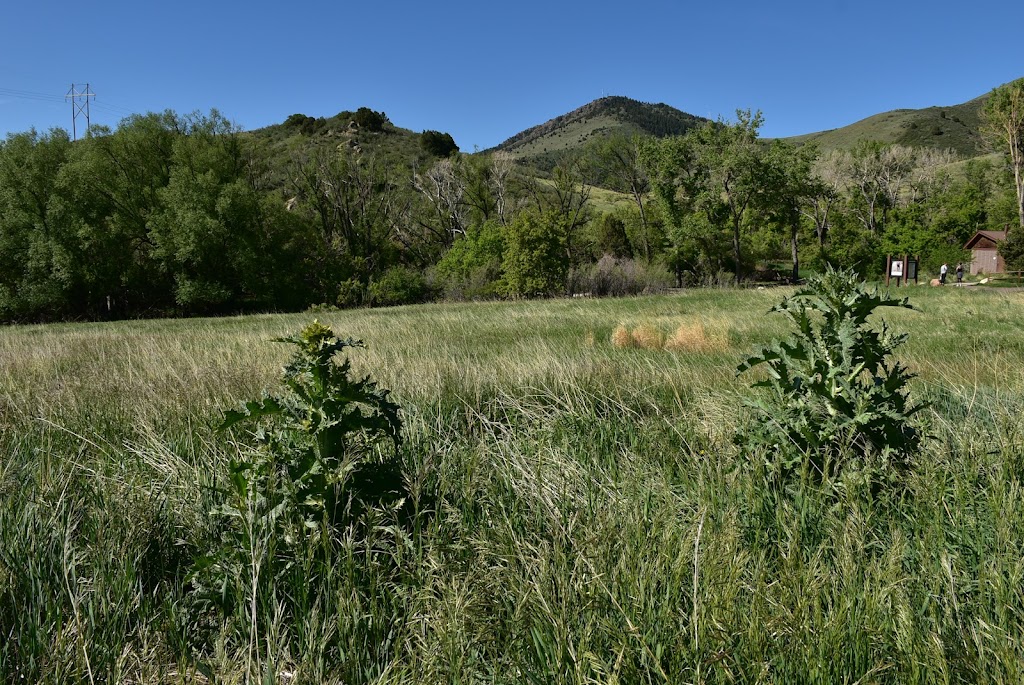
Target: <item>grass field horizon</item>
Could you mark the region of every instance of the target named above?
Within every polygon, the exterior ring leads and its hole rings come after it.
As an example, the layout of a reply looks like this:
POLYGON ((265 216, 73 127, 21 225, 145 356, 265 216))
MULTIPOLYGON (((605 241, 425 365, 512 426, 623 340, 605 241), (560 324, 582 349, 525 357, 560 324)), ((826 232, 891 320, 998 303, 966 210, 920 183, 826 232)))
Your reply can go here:
POLYGON ((918 287, 890 291, 909 298, 917 311, 881 310, 877 318, 910 337, 898 356, 914 373, 912 397, 931 405, 920 415, 928 437, 899 501, 873 505, 853 497, 833 502, 811 488, 798 499, 771 504, 732 441, 737 428, 750 420, 751 376, 736 377, 737 364, 757 347, 790 334, 783 316, 767 313, 791 289, 705 290, 636 298, 489 302, 240 317, 17 326, 0 331, 0 682, 213 682, 350 683, 1019 682, 1024 674, 1024 374, 1024 293, 918 287), (405 527, 393 512, 376 512, 365 537, 347 536, 329 559, 296 559, 270 576, 272 548, 253 546, 246 609, 224 615, 198 599, 189 575, 194 561, 221 534, 211 516, 229 464, 252 449, 244 431, 217 432, 224 411, 278 388, 289 349, 272 338, 293 334, 314 318, 368 346, 351 354, 354 372, 371 375, 402 407, 406 436, 399 454, 417 525, 405 527), (766 538, 754 513, 771 510, 773 535, 766 538))

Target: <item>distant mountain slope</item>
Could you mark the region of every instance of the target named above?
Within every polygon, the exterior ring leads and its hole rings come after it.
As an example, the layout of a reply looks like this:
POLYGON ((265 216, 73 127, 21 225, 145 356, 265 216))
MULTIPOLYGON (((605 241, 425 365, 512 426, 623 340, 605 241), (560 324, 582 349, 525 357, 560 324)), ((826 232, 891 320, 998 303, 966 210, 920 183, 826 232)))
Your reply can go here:
POLYGON ((601 98, 570 112, 516 134, 488 152, 502 150, 525 162, 549 168, 555 159, 567 151, 586 145, 590 141, 614 133, 632 134, 637 133, 658 137, 681 134, 708 120, 681 111, 663 103, 655 104, 644 103, 621 96, 610 96, 601 98))
POLYGON ((984 143, 980 134, 982 108, 988 95, 984 95, 962 104, 943 107, 936 106, 922 109, 900 109, 874 115, 845 127, 787 138, 792 142, 801 143, 813 142, 821 149, 849 149, 861 142, 869 140, 918 147, 941 149, 952 149, 964 157, 974 157, 985 153, 984 143))

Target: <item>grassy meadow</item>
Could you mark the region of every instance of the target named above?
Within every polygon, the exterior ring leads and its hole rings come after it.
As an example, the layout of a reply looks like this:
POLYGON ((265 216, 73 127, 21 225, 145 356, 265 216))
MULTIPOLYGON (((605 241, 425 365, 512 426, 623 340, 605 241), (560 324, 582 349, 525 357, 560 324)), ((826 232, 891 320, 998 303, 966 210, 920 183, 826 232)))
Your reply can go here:
POLYGON ((757 393, 735 367, 755 347, 789 334, 784 317, 766 313, 788 290, 706 290, 634 299, 452 304, 318 313, 338 335, 364 339, 368 347, 351 355, 355 372, 372 375, 402 407, 405 439, 399 451, 413 515, 371 510, 360 534, 344 534, 331 549, 274 563, 275 542, 251 532, 241 601, 226 613, 200 598, 190 574, 195 560, 220 539, 216 509, 230 463, 252 449, 244 430, 216 431, 224 410, 276 389, 290 350, 270 339, 298 331, 314 314, 11 327, 0 329, 0 683, 1021 683, 1024 669, 1024 293, 920 287, 903 289, 918 311, 879 311, 893 328, 910 334, 899 358, 913 370, 912 397, 932 404, 920 416, 930 434, 898 501, 829 498, 811 488, 771 504, 775 535, 760 530, 767 494, 731 439, 752 418, 743 400, 757 393))

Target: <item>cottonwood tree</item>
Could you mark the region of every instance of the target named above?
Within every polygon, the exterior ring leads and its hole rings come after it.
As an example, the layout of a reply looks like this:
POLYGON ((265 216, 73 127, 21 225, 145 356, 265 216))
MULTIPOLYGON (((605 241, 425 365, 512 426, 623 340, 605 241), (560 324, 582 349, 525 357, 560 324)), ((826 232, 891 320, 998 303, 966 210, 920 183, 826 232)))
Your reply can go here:
POLYGON ((562 232, 566 259, 571 263, 577 256, 577 233, 590 219, 590 207, 589 203, 592 187, 588 182, 582 161, 575 157, 567 156, 560 159, 552 171, 552 178, 550 183, 538 181, 529 186, 536 214, 545 216, 559 225, 562 232))
POLYGON ((887 208, 895 207, 900 205, 903 192, 917 164, 917 152, 912 148, 896 144, 883 146, 880 150, 878 164, 879 184, 885 194, 886 202, 883 206, 883 215, 887 208))
POLYGON ((186 119, 187 133, 174 141, 170 176, 166 186, 157 190, 161 209, 150 217, 153 256, 161 270, 173 278, 174 297, 177 304, 189 312, 221 311, 251 305, 263 307, 277 303, 276 292, 289 280, 277 264, 290 252, 284 212, 273 216, 272 206, 280 206, 254 186, 248 171, 249 162, 236 128, 214 111, 210 116, 193 115, 186 119))
POLYGON ((1016 190, 1019 225, 1024 230, 1024 77, 993 90, 989 96, 983 109, 984 125, 982 130, 987 139, 1001 148, 1008 156, 1016 190))
POLYGON ((762 171, 763 190, 757 198, 760 211, 786 235, 790 244, 792 267, 791 279, 799 280, 799 235, 801 227, 802 208, 806 203, 806 198, 818 198, 822 192, 816 183, 811 170, 816 151, 810 147, 798 147, 781 140, 774 140, 763 158, 762 171))
MULTIPOLYGON (((697 148, 695 135, 685 135, 649 141, 642 146, 641 158, 651 180, 652 193, 666 226, 665 234, 668 244, 665 250, 666 261, 676 274, 677 286, 681 284, 684 270, 711 276, 723 269, 723 240, 725 233, 724 205, 720 202, 702 202, 707 181, 706 167, 697 163, 697 148)), ((661 247, 658 234, 649 230, 633 242, 641 246, 645 258, 649 260, 654 250, 661 247)))
MULTIPOLYGON (((652 191, 671 229, 677 229, 685 223, 686 216, 698 211, 695 200, 700 187, 700 180, 694 158, 696 150, 691 137, 675 136, 658 140, 645 141, 640 151, 640 158, 650 180, 652 191)), ((641 235, 640 245, 645 259, 650 260, 653 246, 645 234, 641 235)))
POLYGON ((89 137, 76 143, 60 175, 61 192, 53 207, 66 222, 72 223, 80 246, 79 256, 86 278, 83 284, 83 312, 91 316, 123 316, 154 309, 173 307, 173 277, 160 268, 155 256, 152 218, 162 210, 160 191, 170 180, 174 142, 183 135, 184 126, 177 115, 166 112, 162 114, 137 115, 124 120, 115 132, 102 127, 93 127, 89 137))
POLYGON ((948 171, 949 166, 959 160, 957 153, 951 149, 939 150, 926 148, 915 150, 915 163, 906 185, 905 204, 911 204, 924 201, 933 196, 942 194, 948 191, 952 182, 952 176, 948 171))
POLYGON ((695 206, 703 207, 709 217, 724 217, 731 231, 736 283, 743 279, 742 250, 741 246, 744 223, 764 187, 764 151, 758 140, 758 132, 763 122, 761 111, 753 113, 749 110, 737 110, 737 120, 729 124, 721 122, 696 128, 686 134, 694 146, 693 160, 697 171, 692 177, 696 182, 695 206))
POLYGON ((515 163, 512 155, 503 151, 497 151, 491 155, 491 173, 489 178, 493 191, 497 216, 502 225, 506 225, 514 211, 514 202, 512 198, 511 186, 514 175, 515 163))
POLYGON ((848 187, 850 191, 851 208, 853 213, 869 233, 877 235, 881 227, 883 210, 888 200, 888 195, 882 181, 882 144, 869 141, 860 144, 843 156, 844 170, 848 187))
POLYGON ((349 275, 366 283, 370 276, 386 267, 391 251, 390 239, 396 226, 408 214, 404 211, 406 203, 390 167, 371 154, 366 155, 343 149, 336 151, 318 151, 307 161, 296 166, 294 178, 294 192, 300 206, 314 216, 325 248, 349 275))
POLYGON ((51 212, 50 201, 56 195, 58 175, 70 152, 72 143, 66 131, 55 129, 41 135, 34 131, 10 136, 0 144, 0 315, 4 318, 19 318, 47 311, 57 315, 66 311, 68 299, 76 284, 75 259, 68 260, 64 246, 66 234, 51 212))
POLYGON ((492 161, 485 156, 472 155, 458 157, 456 168, 464 186, 463 200, 465 211, 466 221, 471 224, 481 224, 490 220, 494 217, 497 211, 497 204, 491 178, 493 171, 492 161))

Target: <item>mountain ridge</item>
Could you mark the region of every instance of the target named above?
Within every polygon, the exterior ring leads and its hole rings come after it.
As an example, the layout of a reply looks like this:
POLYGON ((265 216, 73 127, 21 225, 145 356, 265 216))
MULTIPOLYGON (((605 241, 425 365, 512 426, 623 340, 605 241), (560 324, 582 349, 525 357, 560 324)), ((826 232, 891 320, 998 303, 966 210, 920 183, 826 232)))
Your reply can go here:
MULTIPOLYGON (((646 103, 619 94, 598 98, 571 111, 525 129, 506 138, 503 142, 479 153, 507 152, 519 162, 543 172, 551 169, 566 155, 581 151, 601 138, 616 134, 661 137, 681 134, 712 120, 691 114, 664 103, 646 103)), ((850 149, 866 141, 954 151, 963 158, 979 157, 989 151, 981 134, 983 107, 990 91, 964 103, 915 109, 900 108, 878 113, 842 127, 779 138, 797 144, 812 143, 822 150, 850 149)), ((393 124, 380 112, 384 126, 376 135, 352 123, 358 113, 346 111, 325 119, 294 114, 284 122, 252 131, 254 135, 268 139, 282 153, 294 154, 312 148, 343 144, 355 147, 375 148, 381 145, 392 154, 416 159, 418 164, 424 164, 429 157, 421 148, 418 140, 425 132, 415 132, 393 124)), ((361 107, 360 112, 373 112, 361 107)))

